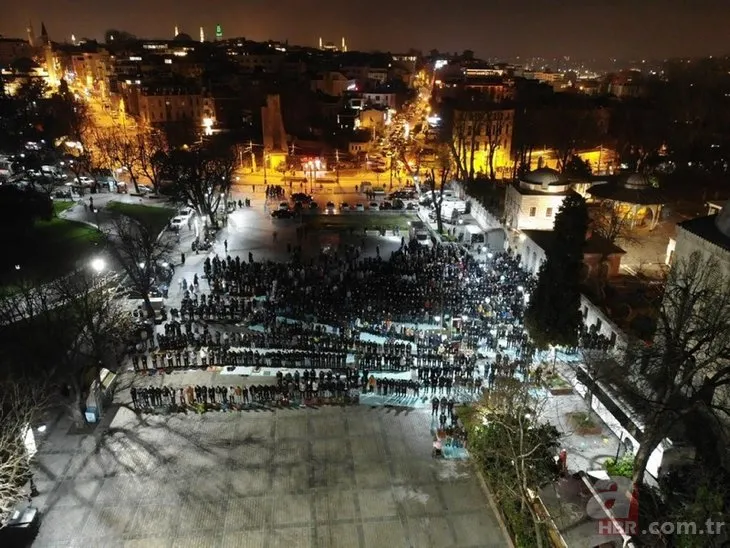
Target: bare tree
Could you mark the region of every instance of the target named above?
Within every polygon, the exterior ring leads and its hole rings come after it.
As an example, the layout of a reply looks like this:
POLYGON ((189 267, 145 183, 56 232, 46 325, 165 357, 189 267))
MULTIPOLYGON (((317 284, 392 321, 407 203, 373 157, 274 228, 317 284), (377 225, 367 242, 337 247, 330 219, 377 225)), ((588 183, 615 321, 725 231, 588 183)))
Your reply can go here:
POLYGON ((592 220, 592 231, 612 244, 619 243, 631 244, 636 243, 636 238, 633 234, 631 220, 631 214, 629 210, 623 210, 619 203, 606 202, 598 209, 593 211, 592 220))
POLYGON ((68 393, 67 406, 77 426, 82 426, 84 422, 83 410, 84 406, 83 396, 95 380, 100 387, 100 378, 101 368, 117 369, 132 327, 131 314, 122 304, 117 277, 113 274, 96 273, 82 269, 54 283, 61 304, 74 319, 76 331, 75 350, 71 363, 64 364, 62 376, 66 384, 68 393))
POLYGON ((141 173, 140 148, 139 137, 135 134, 130 133, 126 128, 121 128, 117 127, 105 132, 103 140, 102 148, 106 151, 113 163, 125 170, 128 174, 137 194, 139 192, 139 185, 138 178, 141 173))
POLYGON ((148 178, 153 187, 155 192, 159 193, 162 180, 167 172, 169 147, 165 134, 159 129, 152 127, 148 127, 140 131, 138 138, 138 152, 139 172, 148 178))
POLYGON ((438 169, 431 168, 429 177, 426 183, 431 192, 431 196, 437 223, 437 229, 439 234, 443 233, 443 221, 442 217, 443 197, 444 191, 449 181, 451 169, 451 160, 447 149, 443 148, 438 153, 438 169))
POLYGON ((118 365, 119 351, 126 340, 132 326, 131 316, 122 304, 117 276, 112 273, 96 273, 84 270, 79 270, 73 274, 57 281, 55 286, 63 305, 69 308, 80 330, 86 355, 96 364, 118 365))
POLYGON ((479 148, 479 138, 485 129, 486 113, 483 109, 475 106, 456 111, 450 138, 447 141, 454 161, 456 165, 456 176, 462 179, 469 180, 474 179, 476 153, 479 148))
POLYGON ((215 148, 210 145, 204 148, 176 151, 170 158, 169 167, 178 197, 183 201, 192 204, 199 214, 208 217, 212 227, 218 225, 216 214, 220 205, 226 202, 232 183, 232 176, 236 166, 236 159, 232 149, 224 148, 215 148))
POLYGON ((544 420, 546 398, 537 398, 529 385, 515 378, 501 377, 476 405, 458 414, 470 430, 470 452, 484 468, 499 504, 507 504, 520 509, 519 514, 528 518, 532 524, 533 531, 528 544, 541 547, 546 545, 546 519, 538 513, 534 504, 535 494, 542 486, 555 480, 557 471, 552 465, 552 460, 557 452, 560 436, 556 428, 544 420))
POLYGON ((165 233, 158 235, 150 226, 125 216, 120 215, 113 220, 107 235, 110 242, 109 250, 112 255, 127 275, 136 291, 140 294, 149 315, 154 316, 154 311, 150 298, 152 292, 156 284, 155 274, 159 264, 168 261, 172 246, 165 233))
POLYGON ((37 284, 29 280, 19 280, 16 293, 0 300, 0 319, 6 332, 12 334, 6 343, 4 362, 10 371, 22 370, 29 379, 26 386, 35 386, 47 384, 63 387, 64 399, 73 421, 80 426, 85 422, 80 408, 82 387, 73 381, 80 357, 82 341, 79 336, 79 327, 77 321, 59 293, 56 282, 44 285, 37 284))
POLYGON ((724 426, 730 412, 728 389, 730 382, 730 290, 730 280, 716 259, 703 257, 698 251, 689 257, 676 263, 670 271, 659 313, 655 338, 650 348, 640 343, 631 352, 630 369, 624 377, 620 387, 629 400, 639 406, 644 416, 644 426, 640 447, 635 458, 633 482, 638 485, 642 482, 649 457, 660 442, 671 434, 674 428, 690 419, 699 420, 720 440, 726 439, 724 426))
POLYGON ((494 163, 496 152, 503 146, 510 114, 511 111, 505 109, 491 108, 485 112, 484 128, 485 130, 485 142, 487 154, 487 160, 490 177, 493 182, 496 178, 494 163))
POLYGON ((27 433, 44 409, 45 399, 42 392, 34 389, 32 385, 22 379, 6 378, 0 384, 0 529, 7 522, 6 518, 16 505, 26 494, 26 484, 31 478, 30 462, 32 457, 25 443, 27 433))

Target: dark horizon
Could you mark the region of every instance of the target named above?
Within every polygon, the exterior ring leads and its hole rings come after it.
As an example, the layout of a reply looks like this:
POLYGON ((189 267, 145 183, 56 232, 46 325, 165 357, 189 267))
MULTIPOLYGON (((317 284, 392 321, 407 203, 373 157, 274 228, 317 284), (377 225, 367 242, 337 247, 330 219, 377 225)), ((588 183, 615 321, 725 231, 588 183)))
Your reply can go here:
POLYGON ((245 37, 256 41, 288 39, 292 44, 316 46, 319 37, 337 44, 344 35, 352 50, 404 51, 410 48, 448 52, 472 50, 480 57, 502 58, 531 57, 553 58, 567 56, 580 59, 659 59, 671 57, 695 57, 730 53, 725 24, 730 20, 730 3, 720 0, 697 0, 690 4, 681 0, 646 0, 638 7, 635 1, 615 0, 610 7, 595 0, 566 0, 559 6, 546 8, 539 0, 492 0, 487 7, 478 0, 463 0, 451 11, 435 0, 406 1, 384 4, 365 11, 353 4, 342 5, 334 0, 320 0, 315 7, 304 9, 298 0, 280 0, 275 9, 263 0, 219 0, 215 9, 208 9, 202 2, 189 0, 163 0, 153 3, 129 0, 122 5, 101 6, 98 2, 79 0, 71 5, 43 0, 28 0, 18 9, 8 10, 0 29, 0 34, 9 37, 24 37, 28 21, 32 20, 36 34, 40 34, 41 21, 45 23, 52 40, 62 42, 74 35, 78 38, 102 39, 107 29, 124 30, 144 38, 171 38, 175 27, 197 39, 200 25, 205 28, 207 40, 214 38, 215 24, 222 24, 225 37, 245 37))

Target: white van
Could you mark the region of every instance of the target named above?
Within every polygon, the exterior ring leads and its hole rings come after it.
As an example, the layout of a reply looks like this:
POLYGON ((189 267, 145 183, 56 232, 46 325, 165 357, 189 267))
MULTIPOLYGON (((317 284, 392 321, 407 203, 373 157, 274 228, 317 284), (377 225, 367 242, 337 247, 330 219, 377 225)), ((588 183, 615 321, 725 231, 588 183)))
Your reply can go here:
POLYGON ((415 238, 418 244, 425 247, 432 247, 433 245, 430 234, 426 231, 416 231, 415 238))
POLYGON ((479 226, 472 224, 463 225, 461 236, 461 242, 465 245, 471 247, 480 247, 484 245, 486 241, 485 235, 479 226))

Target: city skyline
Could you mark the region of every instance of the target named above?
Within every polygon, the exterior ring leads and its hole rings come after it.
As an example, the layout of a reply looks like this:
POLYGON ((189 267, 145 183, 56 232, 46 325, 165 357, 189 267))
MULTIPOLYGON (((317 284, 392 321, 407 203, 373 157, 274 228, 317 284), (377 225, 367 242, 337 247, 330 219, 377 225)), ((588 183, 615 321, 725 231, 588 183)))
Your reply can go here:
POLYGON ((495 0, 485 7, 473 0, 462 0, 459 10, 447 10, 433 0, 409 1, 387 6, 387 12, 373 4, 370 12, 349 4, 338 5, 332 0, 319 1, 319 9, 304 11, 295 0, 280 0, 276 10, 261 0, 250 0, 244 4, 221 2, 217 9, 195 14, 200 5, 189 0, 155 2, 154 10, 140 0, 131 0, 122 6, 99 7, 98 3, 82 0, 69 6, 42 0, 30 0, 4 17, 0 35, 23 38, 28 21, 32 21, 38 34, 41 21, 45 22, 52 40, 69 40, 72 35, 100 40, 107 29, 124 30, 145 38, 169 38, 175 27, 196 38, 200 26, 205 27, 208 39, 214 38, 216 24, 222 24, 224 37, 240 36, 259 41, 270 39, 315 46, 319 38, 338 43, 343 35, 353 50, 377 50, 404 51, 411 48, 449 52, 471 49, 480 57, 535 57, 620 58, 627 59, 730 54, 724 21, 730 20, 730 5, 719 0, 703 0, 690 6, 679 0, 648 0, 637 6, 624 0, 619 0, 609 7, 598 2, 570 0, 555 8, 543 9, 536 0, 495 0), (316 18, 328 13, 320 24, 316 18), (683 33, 684 40, 678 39, 678 32, 683 33))

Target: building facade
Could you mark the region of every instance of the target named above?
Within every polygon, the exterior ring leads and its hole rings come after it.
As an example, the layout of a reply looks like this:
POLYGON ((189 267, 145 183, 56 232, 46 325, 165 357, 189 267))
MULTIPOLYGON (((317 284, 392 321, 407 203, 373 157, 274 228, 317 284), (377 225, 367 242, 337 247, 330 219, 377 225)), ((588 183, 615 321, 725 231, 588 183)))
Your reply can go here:
POLYGON ((475 173, 489 174, 492 166, 497 177, 502 178, 511 172, 513 163, 511 149, 514 124, 514 110, 491 104, 487 107, 482 107, 455 109, 453 114, 452 131, 452 140, 459 157, 461 165, 468 171, 473 167, 475 173))
POLYGON ((505 201, 504 218, 506 227, 516 230, 553 230, 555 217, 564 199, 571 191, 571 184, 562 177, 557 171, 547 168, 541 168, 526 174, 523 178, 507 187, 505 201))
POLYGON ((182 122, 188 122, 196 126, 203 126, 205 118, 210 117, 214 111, 210 105, 206 105, 202 91, 191 88, 172 86, 139 86, 135 85, 128 88, 127 99, 128 113, 133 116, 138 117, 142 123, 151 125, 182 122))

